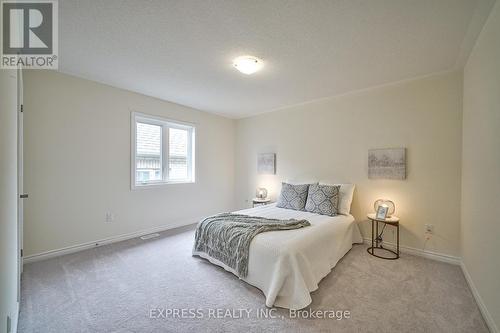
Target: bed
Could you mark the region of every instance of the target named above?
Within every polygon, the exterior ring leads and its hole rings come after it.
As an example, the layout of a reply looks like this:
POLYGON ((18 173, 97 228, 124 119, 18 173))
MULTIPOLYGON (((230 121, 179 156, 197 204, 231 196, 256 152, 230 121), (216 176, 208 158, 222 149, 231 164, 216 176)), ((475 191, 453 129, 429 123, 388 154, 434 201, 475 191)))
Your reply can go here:
MULTIPOLYGON (((250 244, 250 252, 248 264, 248 275, 241 279, 258 288, 264 293, 266 300, 266 306, 271 307, 275 306, 291 309, 301 309, 309 305, 312 301, 310 293, 318 288, 318 284, 322 278, 326 276, 337 263, 352 247, 352 243, 362 243, 361 233, 352 215, 342 215, 330 216, 276 207, 276 203, 268 205, 238 211, 234 213, 270 218, 285 219, 305 219, 310 222, 311 226, 294 230, 273 231, 261 233, 254 237, 250 244)), ((220 261, 211 257, 204 252, 198 252, 194 251, 193 254, 206 259, 215 264, 238 276, 237 272, 220 261)))

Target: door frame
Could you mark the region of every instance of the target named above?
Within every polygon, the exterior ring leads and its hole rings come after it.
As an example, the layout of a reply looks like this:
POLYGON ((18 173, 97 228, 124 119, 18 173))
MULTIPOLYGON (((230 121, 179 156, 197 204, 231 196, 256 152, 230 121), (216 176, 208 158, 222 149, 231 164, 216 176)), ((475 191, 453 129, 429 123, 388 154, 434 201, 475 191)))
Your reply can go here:
POLYGON ((17 89, 18 131, 18 155, 17 159, 18 171, 18 230, 18 260, 17 295, 18 301, 20 301, 21 293, 21 277, 23 270, 23 237, 24 215, 24 199, 20 196, 24 194, 24 152, 23 154, 24 146, 24 120, 23 105, 24 101, 23 90, 23 81, 22 68, 17 69, 17 89))

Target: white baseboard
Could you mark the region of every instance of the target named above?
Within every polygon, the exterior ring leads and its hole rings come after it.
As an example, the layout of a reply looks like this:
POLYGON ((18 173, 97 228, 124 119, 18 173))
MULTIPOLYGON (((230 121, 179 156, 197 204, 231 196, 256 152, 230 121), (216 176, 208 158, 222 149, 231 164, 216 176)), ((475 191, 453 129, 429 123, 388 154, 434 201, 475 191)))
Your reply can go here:
POLYGON ((483 301, 477 289, 474 284, 472 279, 463 261, 460 264, 462 271, 474 297, 482 315, 491 333, 500 333, 498 328, 486 306, 483 301))
MULTIPOLYGON (((400 245, 400 252, 417 256, 423 257, 434 260, 448 263, 456 265, 461 265, 461 258, 459 257, 449 255, 432 251, 415 248, 406 246, 400 245)), ((394 249, 396 248, 396 244, 391 242, 384 241, 383 244, 389 248, 394 249)), ((371 245, 371 238, 364 238, 365 244, 371 245)))
POLYGON ((172 224, 164 225, 134 232, 106 238, 94 241, 71 246, 31 255, 29 255, 23 258, 23 263, 26 264, 56 257, 76 252, 109 244, 134 238, 157 232, 160 232, 194 224, 202 218, 193 218, 172 224))

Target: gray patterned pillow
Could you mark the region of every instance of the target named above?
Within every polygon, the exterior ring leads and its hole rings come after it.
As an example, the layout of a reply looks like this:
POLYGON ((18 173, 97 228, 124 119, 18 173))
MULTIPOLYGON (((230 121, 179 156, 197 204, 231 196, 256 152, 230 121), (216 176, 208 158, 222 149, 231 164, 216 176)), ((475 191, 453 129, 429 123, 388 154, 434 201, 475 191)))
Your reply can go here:
POLYGON ((339 194, 340 186, 324 185, 312 184, 309 188, 305 210, 309 212, 325 215, 333 216, 338 214, 339 194))
POLYGON ((307 196, 308 192, 309 184, 294 185, 283 182, 280 195, 276 206, 282 208, 297 210, 304 210, 305 208, 307 196))

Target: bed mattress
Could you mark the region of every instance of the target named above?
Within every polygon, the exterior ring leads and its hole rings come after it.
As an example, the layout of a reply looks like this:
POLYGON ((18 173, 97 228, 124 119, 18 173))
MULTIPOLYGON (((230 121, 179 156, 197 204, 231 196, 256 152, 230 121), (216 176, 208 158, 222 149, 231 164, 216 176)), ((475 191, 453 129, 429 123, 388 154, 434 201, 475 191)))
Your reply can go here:
MULTIPOLYGON (((263 291, 266 299, 266 306, 271 307, 275 306, 292 309, 302 309, 312 302, 310 293, 318 288, 318 284, 322 278, 326 276, 337 263, 352 247, 352 243, 362 243, 362 238, 358 227, 352 215, 338 215, 333 217, 301 211, 279 208, 274 204, 238 211, 234 213, 280 219, 305 219, 310 222, 311 226, 295 230, 289 230, 265 232, 255 236, 250 245, 248 275, 243 280, 263 291)), ((236 275, 232 269, 216 259, 212 258, 203 252, 193 252, 193 254, 202 257, 236 275)))

